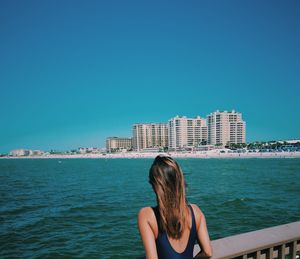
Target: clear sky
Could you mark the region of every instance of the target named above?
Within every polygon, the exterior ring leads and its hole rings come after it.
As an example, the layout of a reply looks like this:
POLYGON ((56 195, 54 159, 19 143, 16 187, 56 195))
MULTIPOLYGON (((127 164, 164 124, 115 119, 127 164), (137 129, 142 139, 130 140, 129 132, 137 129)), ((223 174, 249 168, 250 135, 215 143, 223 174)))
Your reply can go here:
POLYGON ((235 110, 241 112, 247 125, 247 140, 300 139, 300 14, 300 1, 263 1, 259 0, 231 1, 140 1, 121 0, 103 1, 56 0, 30 1, 1 0, 0 5, 0 153, 19 148, 41 149, 46 150, 55 149, 62 150, 87 146, 104 147, 106 136, 131 136, 131 124, 146 122, 164 122, 177 115, 194 116, 199 115, 203 117, 216 110, 235 110))

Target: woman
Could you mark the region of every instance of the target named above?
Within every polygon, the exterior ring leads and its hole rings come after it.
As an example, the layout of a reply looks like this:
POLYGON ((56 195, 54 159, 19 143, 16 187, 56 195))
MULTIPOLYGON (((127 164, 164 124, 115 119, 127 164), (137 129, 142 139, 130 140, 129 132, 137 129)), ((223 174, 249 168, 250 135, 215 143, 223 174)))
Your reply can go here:
POLYGON ((206 225, 205 216, 195 204, 188 205, 185 196, 184 178, 181 170, 177 162, 170 157, 162 156, 157 156, 152 165, 149 172, 149 181, 156 195, 158 206, 154 208, 146 207, 141 209, 138 216, 138 224, 140 233, 145 249, 147 259, 188 259, 193 258, 193 249, 196 239, 200 245, 201 251, 195 258, 208 258, 212 256, 212 249, 206 225))

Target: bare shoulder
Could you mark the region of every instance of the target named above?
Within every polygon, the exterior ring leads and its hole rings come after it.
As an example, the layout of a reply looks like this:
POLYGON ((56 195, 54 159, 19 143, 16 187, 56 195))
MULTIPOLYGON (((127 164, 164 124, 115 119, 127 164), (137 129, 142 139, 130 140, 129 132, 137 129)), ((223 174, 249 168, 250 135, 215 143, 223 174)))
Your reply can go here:
POLYGON ((204 213, 201 210, 196 204, 191 204, 191 206, 192 206, 195 217, 196 224, 197 228, 197 230, 199 226, 201 221, 204 219, 205 219, 204 213))
POLYGON ((197 215, 198 216, 202 216, 200 217, 204 216, 204 215, 200 208, 195 204, 191 204, 192 207, 194 212, 195 216, 197 215))
POLYGON ((140 210, 138 214, 138 224, 140 231, 143 229, 151 229, 153 233, 155 238, 157 237, 158 233, 158 227, 153 209, 150 207, 145 207, 141 209, 140 210))
POLYGON ((155 220, 155 217, 153 209, 150 207, 143 207, 145 208, 141 208, 138 214, 138 219, 139 223, 141 221, 146 221, 151 222, 154 218, 155 220))

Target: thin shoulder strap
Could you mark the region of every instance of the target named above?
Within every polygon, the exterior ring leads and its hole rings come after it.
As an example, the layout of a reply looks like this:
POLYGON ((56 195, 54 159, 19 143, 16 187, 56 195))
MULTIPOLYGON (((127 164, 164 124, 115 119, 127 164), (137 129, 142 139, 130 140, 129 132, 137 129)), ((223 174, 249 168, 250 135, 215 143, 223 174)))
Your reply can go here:
POLYGON ((192 218, 192 229, 194 226, 195 230, 197 228, 196 225, 195 216, 194 211, 191 205, 192 204, 187 205, 189 206, 191 212, 192 218))

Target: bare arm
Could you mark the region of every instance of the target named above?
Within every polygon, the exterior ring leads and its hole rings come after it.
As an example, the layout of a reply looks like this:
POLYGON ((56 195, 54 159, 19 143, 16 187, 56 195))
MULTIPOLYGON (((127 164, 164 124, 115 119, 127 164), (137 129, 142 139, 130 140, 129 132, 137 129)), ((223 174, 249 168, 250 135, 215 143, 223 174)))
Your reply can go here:
POLYGON ((196 213, 195 213, 198 219, 199 224, 197 230, 197 237, 199 245, 201 249, 201 251, 197 254, 195 258, 199 259, 200 258, 211 258, 213 253, 211 243, 208 232, 206 222, 205 216, 200 209, 196 206, 194 206, 196 213))
POLYGON ((147 259, 158 259, 157 251, 156 249, 155 236, 152 229, 150 224, 151 218, 151 217, 153 213, 151 208, 148 207, 146 208, 141 209, 138 215, 138 225, 141 237, 145 250, 147 259))

